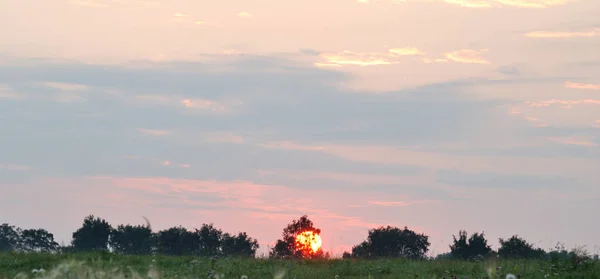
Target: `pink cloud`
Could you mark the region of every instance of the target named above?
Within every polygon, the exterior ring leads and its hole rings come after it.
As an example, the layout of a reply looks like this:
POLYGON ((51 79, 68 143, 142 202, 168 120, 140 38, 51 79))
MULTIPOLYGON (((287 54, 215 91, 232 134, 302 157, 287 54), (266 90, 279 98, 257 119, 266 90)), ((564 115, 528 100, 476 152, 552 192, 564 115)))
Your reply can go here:
POLYGON ((163 130, 149 129, 138 128, 137 130, 142 133, 147 135, 158 136, 162 136, 169 135, 173 132, 167 130, 163 130))
POLYGON ((201 136, 203 137, 205 141, 209 142, 230 143, 239 144, 243 144, 246 140, 241 136, 231 132, 213 132, 211 133, 205 133, 201 136))
POLYGON ((489 64, 489 62, 481 56, 481 55, 488 50, 478 50, 480 51, 469 49, 463 49, 458 51, 450 52, 445 54, 446 58, 453 61, 461 63, 474 64, 489 64))
POLYGON ((600 90, 600 84, 588 84, 580 83, 566 82, 564 86, 568 88, 581 89, 596 90, 600 90))
POLYGON ((0 170, 17 171, 27 171, 32 169, 32 167, 24 165, 12 164, 1 164, 0 162, 0 170))
POLYGON ((587 37, 593 37, 600 36, 600 28, 596 28, 598 29, 594 29, 587 31, 536 31, 527 33, 524 35, 528 37, 539 38, 564 38, 587 37))
POLYGON ((337 156, 346 160, 388 165, 393 164, 404 164, 425 167, 429 169, 454 169, 475 172, 484 172, 488 171, 505 174, 549 174, 558 172, 565 173, 567 168, 570 174, 590 175, 596 172, 590 165, 599 164, 598 160, 578 158, 567 158, 553 159, 519 156, 485 156, 450 154, 422 151, 417 148, 402 147, 389 145, 356 145, 334 144, 321 144, 309 145, 291 142, 284 144, 265 144, 264 147, 283 148, 320 152, 337 156))
POLYGON ((44 82, 43 85, 52 88, 67 91, 76 91, 87 90, 89 86, 79 84, 71 83, 51 82, 44 82))
MULTIPOLYGON (((149 217, 156 231, 172 226, 183 225, 189 228, 200 226, 202 222, 213 222, 219 227, 229 232, 246 231, 252 236, 266 243, 271 243, 280 237, 281 231, 289 222, 306 214, 323 230, 324 249, 339 251, 341 247, 346 247, 360 243, 369 229, 385 225, 395 225, 394 221, 382 215, 380 210, 367 207, 358 212, 348 213, 349 204, 368 204, 367 200, 383 200, 391 195, 372 193, 359 193, 332 191, 324 189, 305 190, 276 185, 263 185, 245 181, 214 181, 179 179, 163 177, 118 177, 99 176, 78 179, 54 178, 36 182, 51 186, 52 191, 60 194, 57 202, 52 205, 39 204, 50 210, 45 212, 55 212, 76 206, 82 211, 103 217, 113 224, 142 221, 140 216, 149 217)), ((68 230, 74 230, 84 216, 70 213, 68 230)), ((24 187, 21 194, 16 194, 15 198, 27 194, 24 187)), ((405 196, 401 198, 410 204, 410 199, 405 196)), ((33 206, 30 210, 35 211, 37 207, 33 206)), ((417 201, 412 206, 420 206, 417 201)), ((260 250, 265 252, 267 247, 260 250)))
POLYGON ((554 137, 549 139, 551 140, 551 141, 567 145, 574 145, 592 147, 596 147, 599 145, 598 144, 594 142, 588 137, 554 137))
POLYGON ((524 102, 530 107, 547 107, 555 104, 562 105, 581 105, 585 104, 590 105, 600 105, 600 100, 593 99, 575 100, 564 100, 553 99, 549 100, 533 102, 524 102))

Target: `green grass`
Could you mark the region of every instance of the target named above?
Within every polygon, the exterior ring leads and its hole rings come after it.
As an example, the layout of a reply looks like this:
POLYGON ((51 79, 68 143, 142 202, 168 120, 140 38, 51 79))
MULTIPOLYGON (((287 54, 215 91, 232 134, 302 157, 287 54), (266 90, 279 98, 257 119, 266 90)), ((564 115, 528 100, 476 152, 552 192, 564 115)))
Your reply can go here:
MULTIPOLYGON (((443 260, 435 261, 413 261, 397 259, 369 260, 317 260, 311 261, 252 259, 233 259, 217 259, 214 264, 215 275, 225 275, 219 278, 241 278, 244 274, 248 278, 312 278, 388 278, 441 278, 455 275, 459 278, 487 278, 489 270, 495 271, 497 266, 501 267, 497 275, 492 274, 492 278, 505 278, 505 273, 521 274, 521 278, 571 278, 575 279, 600 278, 600 263, 595 261, 574 270, 567 261, 558 263, 556 270, 551 271, 552 264, 548 261, 530 260, 472 262, 443 260)), ((156 256, 153 261, 153 256, 123 256, 106 253, 91 253, 55 255, 43 254, 12 254, 0 254, 0 278, 206 278, 212 267, 210 258, 156 256), (33 273, 32 270, 44 268, 44 273, 33 273)))

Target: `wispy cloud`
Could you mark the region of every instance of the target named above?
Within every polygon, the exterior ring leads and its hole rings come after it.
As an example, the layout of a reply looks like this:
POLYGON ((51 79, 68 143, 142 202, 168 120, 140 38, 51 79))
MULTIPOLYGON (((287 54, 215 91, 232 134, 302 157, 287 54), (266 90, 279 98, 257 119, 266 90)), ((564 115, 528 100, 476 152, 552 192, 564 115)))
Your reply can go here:
POLYGON ((236 15, 239 17, 244 18, 250 18, 254 16, 247 12, 240 12, 236 15))
POLYGON ((30 166, 14 164, 4 164, 0 163, 0 170, 17 171, 27 171, 32 169, 30 166))
POLYGON ((319 56, 326 61, 324 62, 318 62, 314 64, 317 66, 328 67, 333 67, 345 65, 366 66, 387 65, 400 63, 400 58, 404 56, 424 55, 425 53, 414 47, 407 47, 403 48, 392 48, 387 51, 389 52, 360 52, 344 51, 336 53, 323 53, 319 56))
POLYGON ((389 207, 403 207, 420 204, 423 204, 437 202, 439 201, 431 200, 424 200, 404 201, 388 201, 376 200, 373 200, 369 201, 369 204, 378 206, 389 207))
POLYGON ((98 8, 103 8, 110 7, 106 0, 71 0, 70 3, 74 5, 87 7, 98 8))
POLYGON ((525 36, 535 38, 565 38, 588 37, 593 37, 600 36, 600 28, 590 29, 592 30, 582 31, 536 31, 530 32, 525 34, 525 36))
POLYGON ((206 110, 209 110, 215 112, 222 112, 229 111, 233 107, 234 107, 239 105, 243 103, 241 101, 219 102, 211 100, 201 99, 185 99, 181 101, 181 104, 187 108, 206 110))
POLYGON ((461 63, 476 64, 489 64, 489 62, 480 56, 488 50, 481 50, 463 49, 458 51, 450 52, 445 54, 446 58, 453 61, 461 63))
POLYGON ((567 145, 574 145, 590 147, 597 147, 599 143, 593 142, 591 138, 583 136, 578 136, 580 137, 571 136, 573 137, 556 137, 550 138, 551 141, 567 145))
POLYGON ((43 82, 42 85, 52 88, 67 91, 76 91, 87 90, 88 86, 80 84, 71 83, 51 82, 43 82))
POLYGON ((228 143, 241 144, 245 142, 244 137, 241 136, 234 133, 228 132, 212 132, 210 133, 204 133, 202 136, 203 139, 208 142, 224 143, 228 143))
POLYGON ((8 85, 0 84, 0 99, 13 99, 11 100, 22 99, 23 97, 23 95, 19 94, 16 92, 10 87, 8 85))
POLYGON ((524 103, 530 107, 548 107, 552 105, 581 105, 585 104, 590 105, 600 105, 600 100, 593 99, 575 100, 568 100, 550 99, 552 100, 538 101, 529 101, 524 103))
POLYGON ((488 8, 492 7, 492 1, 488 0, 444 0, 445 3, 457 5, 468 8, 488 8))
POLYGON ((507 6, 511 7, 526 8, 545 8, 553 6, 564 5, 574 0, 443 0, 445 3, 457 5, 467 8, 489 8, 507 6))
POLYGON ((600 90, 600 84, 591 84, 581 83, 567 82, 563 85, 568 88, 581 89, 596 90, 600 90))
POLYGON ((138 128, 137 130, 143 134, 155 136, 163 136, 172 134, 172 132, 167 130, 146 129, 142 128, 138 128))

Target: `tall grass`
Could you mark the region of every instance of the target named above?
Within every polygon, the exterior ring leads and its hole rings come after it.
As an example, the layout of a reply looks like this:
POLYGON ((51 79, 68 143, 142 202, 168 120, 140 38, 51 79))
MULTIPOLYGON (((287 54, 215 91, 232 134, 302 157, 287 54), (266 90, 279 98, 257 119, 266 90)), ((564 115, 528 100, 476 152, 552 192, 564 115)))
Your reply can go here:
POLYGON ((339 278, 461 278, 508 278, 536 278, 595 279, 600 278, 600 263, 595 260, 580 266, 573 266, 567 261, 561 262, 546 260, 505 260, 497 259, 475 262, 444 260, 415 261, 398 259, 360 260, 353 259, 307 260, 284 260, 225 258, 210 258, 162 256, 131 256, 106 253, 48 254, 24 254, 10 253, 0 255, 0 278, 148 278, 229 278, 234 279, 249 278, 296 278, 339 278))

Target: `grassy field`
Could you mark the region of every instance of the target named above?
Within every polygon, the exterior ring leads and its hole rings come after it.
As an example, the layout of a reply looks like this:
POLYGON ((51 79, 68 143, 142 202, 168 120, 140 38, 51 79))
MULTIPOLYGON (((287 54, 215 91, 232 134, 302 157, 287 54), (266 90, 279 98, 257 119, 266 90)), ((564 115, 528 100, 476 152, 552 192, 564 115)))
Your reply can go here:
POLYGON ((575 269, 568 261, 563 262, 537 261, 533 260, 469 262, 457 261, 412 261, 395 259, 389 260, 321 260, 309 261, 250 259, 220 259, 212 260, 208 258, 152 256, 121 256, 110 254, 88 254, 59 255, 37 254, 0 254, 0 278, 207 278, 212 269, 215 275, 221 278, 350 278, 450 278, 454 275, 458 278, 506 278, 506 273, 520 274, 522 278, 571 278, 575 279, 600 278, 600 265, 597 261, 589 262, 575 269), (37 272, 40 268, 45 271, 37 272))

